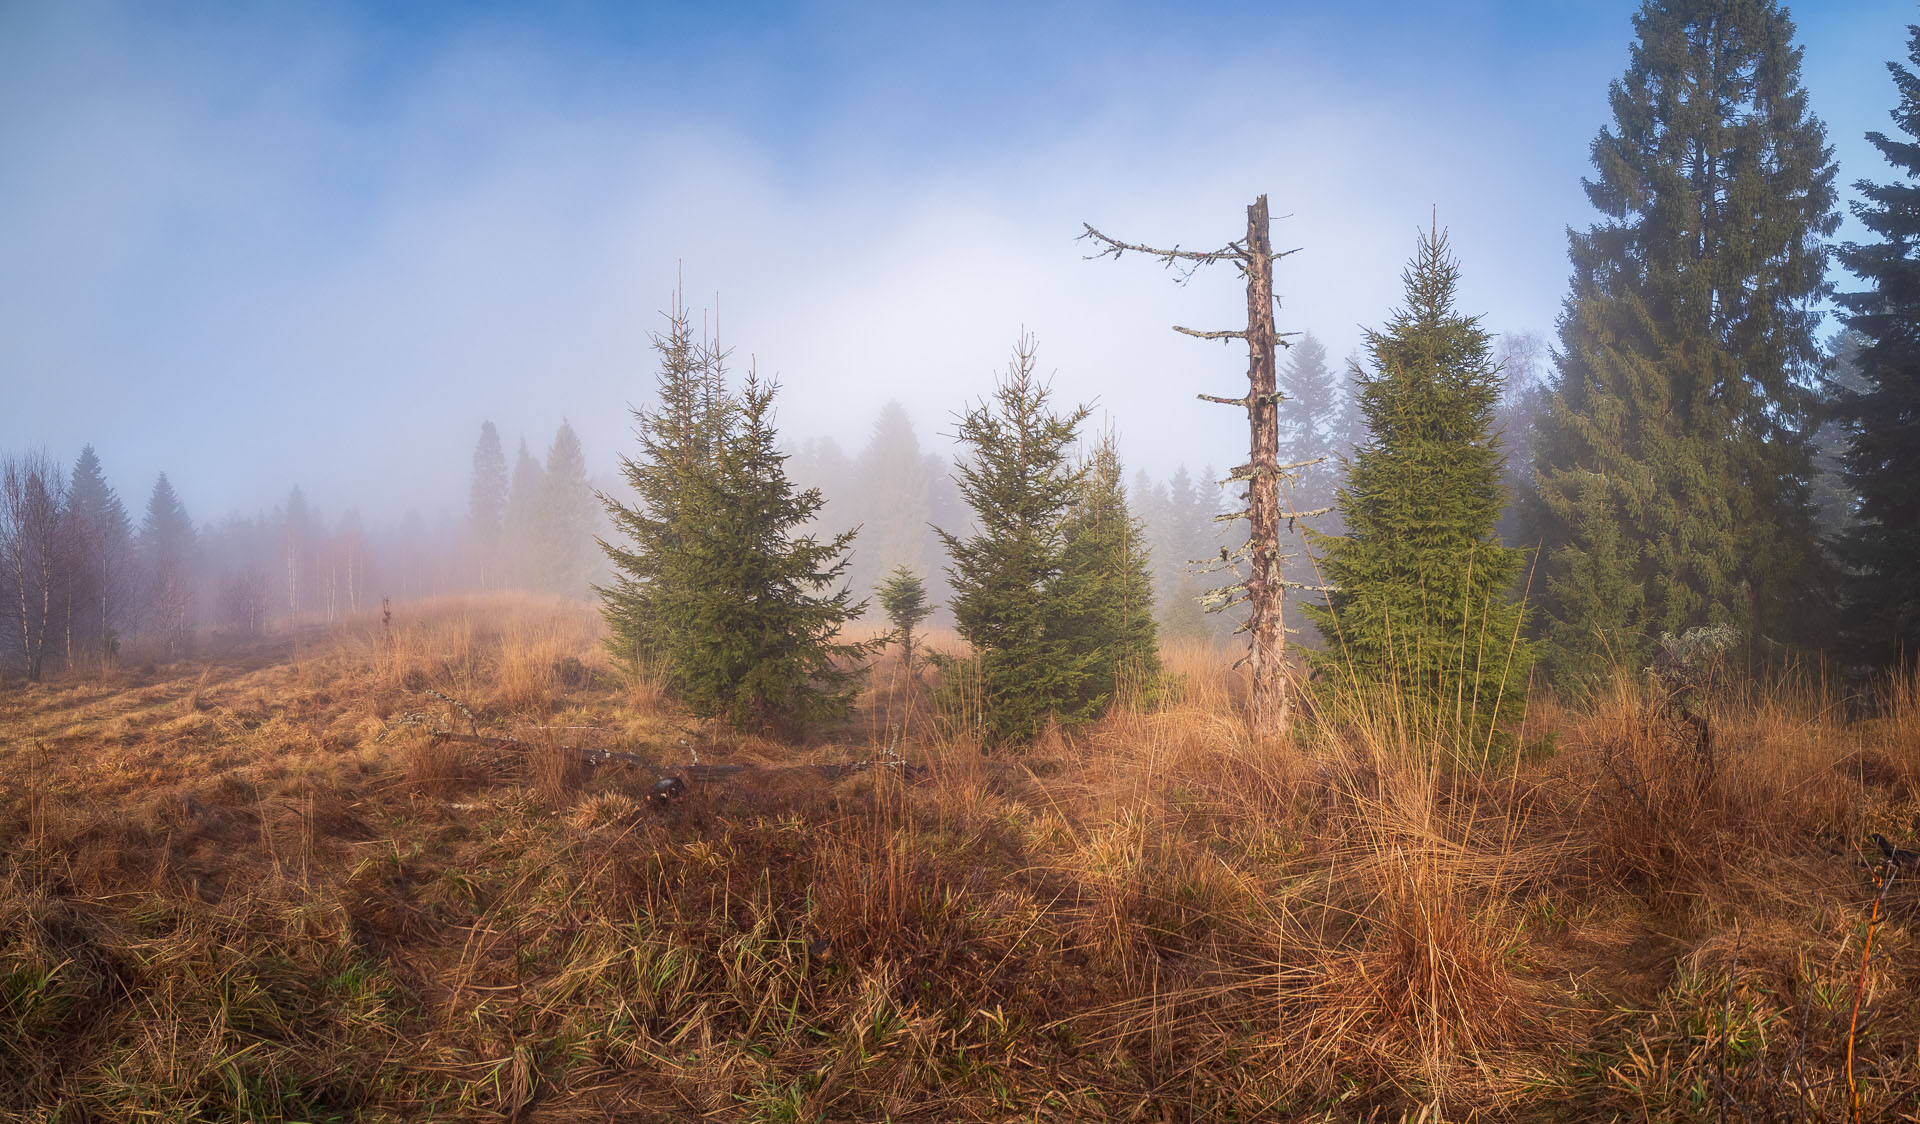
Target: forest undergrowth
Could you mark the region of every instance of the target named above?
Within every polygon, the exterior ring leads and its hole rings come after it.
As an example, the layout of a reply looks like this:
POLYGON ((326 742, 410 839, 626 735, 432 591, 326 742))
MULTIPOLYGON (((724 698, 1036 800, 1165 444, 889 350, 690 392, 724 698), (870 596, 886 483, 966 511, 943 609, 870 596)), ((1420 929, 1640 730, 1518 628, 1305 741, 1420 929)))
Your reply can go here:
POLYGON ((1920 829, 1920 681, 1854 700, 1804 677, 1723 680, 1683 722, 1635 671, 1587 706, 1533 698, 1513 751, 1466 764, 1399 713, 1329 697, 1286 738, 1254 737, 1230 658, 1203 647, 1169 649, 1166 689, 1087 728, 992 756, 930 709, 932 671, 880 661, 853 720, 796 745, 731 733, 683 717, 657 687, 611 665, 591 606, 504 597, 429 604, 335 628, 205 649, 181 662, 0 688, 0 1121, 456 1120, 1574 1120, 1920 1120, 1920 870, 1882 884, 1874 831, 1910 850, 1920 829), (655 766, 883 762, 847 777, 769 768, 693 785, 676 802, 649 802, 656 771, 623 758, 592 766, 580 749, 622 751, 655 766), (446 741, 437 730, 516 738, 517 744, 446 741))

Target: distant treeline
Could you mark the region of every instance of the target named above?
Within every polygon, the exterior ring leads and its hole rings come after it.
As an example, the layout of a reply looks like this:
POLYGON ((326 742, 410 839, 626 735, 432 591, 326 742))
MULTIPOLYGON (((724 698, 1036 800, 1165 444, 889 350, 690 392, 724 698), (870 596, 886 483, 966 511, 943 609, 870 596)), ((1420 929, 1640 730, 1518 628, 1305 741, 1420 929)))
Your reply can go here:
POLYGON ((45 451, 0 455, 0 671, 36 679, 51 671, 97 669, 129 653, 159 660, 190 655, 197 640, 254 637, 281 625, 332 621, 378 608, 384 599, 411 600, 447 593, 515 587, 557 591, 584 597, 600 563, 594 537, 603 523, 575 433, 563 423, 543 465, 522 448, 510 480, 502 463, 494 531, 443 515, 432 525, 416 510, 388 529, 369 529, 353 508, 330 518, 310 504, 298 485, 274 509, 198 524, 164 472, 155 480, 143 505, 131 513, 89 445, 69 467, 45 451))

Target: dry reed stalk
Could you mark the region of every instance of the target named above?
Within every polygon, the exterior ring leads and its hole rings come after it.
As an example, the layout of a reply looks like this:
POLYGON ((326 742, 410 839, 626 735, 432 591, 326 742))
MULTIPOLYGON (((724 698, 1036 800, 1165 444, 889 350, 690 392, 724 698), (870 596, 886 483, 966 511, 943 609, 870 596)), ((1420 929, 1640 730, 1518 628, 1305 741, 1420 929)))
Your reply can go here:
POLYGON ((1870 965, 1873 944, 1887 890, 1891 887, 1897 873, 1897 864, 1888 860, 1873 900, 1863 942, 1862 956, 1853 999, 1846 1044, 1845 1076, 1849 1094, 1850 1120, 1857 1124, 1860 1118, 1860 1099, 1856 1080, 1854 1059, 1860 1011, 1870 965))

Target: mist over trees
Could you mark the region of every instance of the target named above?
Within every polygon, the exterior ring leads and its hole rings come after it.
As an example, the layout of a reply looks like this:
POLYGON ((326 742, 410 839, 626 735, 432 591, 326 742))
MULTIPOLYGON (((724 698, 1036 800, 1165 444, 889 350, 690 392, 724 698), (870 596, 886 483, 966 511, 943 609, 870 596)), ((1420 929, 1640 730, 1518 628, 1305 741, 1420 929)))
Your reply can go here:
MULTIPOLYGON (((1569 236, 1571 275, 1556 334, 1487 328, 1451 310, 1452 259, 1431 240, 1408 276, 1407 304, 1367 337, 1367 355, 1335 361, 1314 331, 1282 333, 1272 389, 1214 401, 1277 415, 1275 465, 1131 467, 1119 438, 1085 433, 1086 408, 1055 413, 1024 349, 988 399, 923 435, 898 400, 882 404, 857 443, 809 435, 777 445, 770 382, 727 389, 719 362, 675 320, 660 362, 704 375, 670 383, 640 417, 659 428, 617 479, 594 473, 615 451, 587 449, 569 421, 548 435, 478 422, 464 503, 370 527, 351 506, 322 507, 294 481, 272 509, 209 515, 169 479, 114 480, 110 449, 0 454, 0 671, 29 678, 190 656, 209 645, 349 619, 391 599, 519 591, 577 600, 616 590, 619 641, 649 658, 675 658, 684 695, 741 722, 833 712, 846 698, 827 631, 854 618, 884 628, 880 589, 914 578, 937 651, 949 626, 972 648, 973 689, 995 701, 992 737, 1017 741, 1055 719, 1070 725, 1155 676, 1162 643, 1229 643, 1245 614, 1204 612, 1208 590, 1248 580, 1248 515, 1225 492, 1280 476, 1278 574, 1310 611, 1297 640, 1324 653, 1320 670, 1419 665, 1384 642, 1392 619, 1409 643, 1454 635, 1467 618, 1426 611, 1435 592, 1502 629, 1530 616, 1542 684, 1575 693, 1618 666, 1642 667, 1662 634, 1725 624, 1768 659, 1827 652, 1853 672, 1913 658, 1920 645, 1920 363, 1914 319, 1920 292, 1920 76, 1890 61, 1898 138, 1870 133, 1893 178, 1861 181, 1856 214, 1871 237, 1836 249, 1860 286, 1837 294, 1845 330, 1819 337, 1838 211, 1832 150, 1803 90, 1793 25, 1779 4, 1652 0, 1642 6, 1584 187, 1600 218, 1569 236), (807 638, 784 655, 757 640, 702 671, 694 655, 735 608, 694 581, 752 556, 764 581, 814 596, 737 625, 807 638), (663 491, 704 505, 710 554, 677 578, 640 566, 689 531, 663 491), (660 476, 673 463, 701 466, 705 483, 660 476), (672 607, 657 602, 676 580, 688 583, 672 607), (610 557, 598 545, 618 532, 629 540, 610 557), (1296 515, 1325 508, 1313 534, 1296 515)), ((1220 254, 1152 250, 1109 241, 1109 247, 1205 265, 1220 254)), ((1481 685, 1519 697, 1506 676, 1481 685)), ((1189 334, 1246 339, 1249 329, 1189 334)), ((1920 30, 1906 57, 1920 67, 1920 30)))
POLYGON ((91 445, 84 446, 74 466, 68 494, 67 528, 68 563, 65 567, 62 592, 67 623, 65 653, 71 665, 95 667, 113 655, 132 600, 133 528, 122 500, 107 481, 101 462, 91 445))
POLYGON ((505 585, 505 533, 509 491, 509 475, 499 435, 494 422, 484 421, 474 452, 468 509, 468 530, 478 586, 482 589, 495 589, 505 585))
POLYGON ((353 508, 329 517, 312 506, 300 486, 292 487, 282 505, 250 515, 234 512, 200 525, 166 473, 160 473, 133 514, 113 484, 102 456, 85 445, 68 471, 46 451, 0 455, 0 669, 34 679, 53 672, 97 672, 130 658, 142 663, 193 657, 205 646, 262 637, 273 627, 329 624, 374 610, 382 597, 414 599, 474 588, 467 575, 468 538, 450 523, 434 528, 416 511, 395 527, 370 531, 353 508))
MULTIPOLYGON (((1357 361, 1349 359, 1337 367, 1329 362, 1325 346, 1308 330, 1292 341, 1279 367, 1279 388, 1287 403, 1280 417, 1280 461, 1304 466, 1294 471, 1282 497, 1285 510, 1299 512, 1332 509, 1313 520, 1314 529, 1335 536, 1345 532, 1344 512, 1335 501, 1338 488, 1345 479, 1348 461, 1367 435, 1366 421, 1359 407, 1355 380, 1359 371, 1357 361)), ((1305 520, 1289 519, 1282 527, 1283 577, 1304 587, 1296 596, 1302 606, 1324 605, 1324 596, 1315 588, 1326 584, 1305 520)), ((1310 615, 1298 628, 1299 639, 1312 649, 1325 642, 1310 615)))

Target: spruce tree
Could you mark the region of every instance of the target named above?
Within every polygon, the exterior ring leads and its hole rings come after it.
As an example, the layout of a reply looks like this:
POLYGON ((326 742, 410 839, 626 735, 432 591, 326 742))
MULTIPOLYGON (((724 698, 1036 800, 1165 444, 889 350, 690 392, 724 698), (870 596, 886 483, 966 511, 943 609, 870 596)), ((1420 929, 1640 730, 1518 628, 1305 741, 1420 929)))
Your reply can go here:
POLYGON ((924 460, 910 419, 900 403, 889 401, 875 419, 870 440, 858 458, 856 478, 861 482, 857 517, 865 544, 851 574, 857 587, 876 584, 884 574, 901 565, 922 572, 928 561, 929 492, 924 460))
POLYGON ((898 639, 902 647, 902 662, 908 669, 912 669, 914 650, 914 629, 934 612, 934 607, 928 599, 924 584, 919 576, 904 564, 894 569, 876 591, 882 609, 893 628, 893 637, 898 639))
POLYGON ((539 460, 533 458, 523 437, 520 442, 511 478, 503 522, 503 568, 511 581, 523 588, 536 585, 539 579, 539 563, 542 556, 542 505, 545 490, 544 471, 539 460))
POLYGON ((69 606, 73 621, 69 661, 96 660, 103 664, 116 652, 130 577, 132 526, 124 505, 105 478, 101 463, 91 444, 83 448, 72 470, 68 507, 74 565, 69 606))
POLYGON ((695 580, 684 544, 692 532, 694 489, 711 477, 726 424, 723 404, 707 394, 714 358, 692 336, 686 312, 677 306, 668 316, 668 330, 651 341, 659 357, 655 409, 634 411, 640 455, 620 458, 621 471, 637 501, 630 506, 601 494, 620 545, 602 540, 615 572, 609 585, 597 588, 611 632, 609 645, 616 658, 628 662, 638 675, 650 660, 663 660, 675 632, 689 626, 675 615, 685 605, 695 580))
POLYGON ((1835 229, 1833 168, 1822 125, 1808 111, 1788 14, 1773 0, 1646 0, 1634 21, 1637 34, 1626 73, 1609 91, 1614 121, 1592 144, 1597 177, 1584 184, 1603 221, 1570 236, 1573 282, 1561 320, 1557 379, 1536 454, 1537 526, 1524 537, 1544 543, 1542 602, 1549 674, 1564 687, 1586 682, 1613 660, 1640 667, 1658 634, 1718 623, 1784 640, 1805 636, 1817 622, 1822 575, 1808 497, 1814 383, 1822 360, 1813 335, 1825 282, 1825 237, 1835 229))
MULTIPOLYGON (((1324 345, 1309 331, 1294 340, 1280 369, 1279 387, 1289 403, 1280 416, 1280 462, 1299 463, 1324 458, 1319 464, 1303 465, 1282 482, 1281 504, 1283 512, 1319 512, 1331 507, 1339 484, 1341 457, 1351 452, 1351 446, 1343 443, 1347 421, 1343 378, 1330 367, 1324 345)), ((1281 527, 1282 576, 1302 588, 1296 593, 1302 604, 1323 602, 1313 588, 1324 584, 1301 521, 1289 519, 1281 527)), ((1342 533, 1336 510, 1314 517, 1315 528, 1329 534, 1342 533)), ((1323 642, 1309 625, 1305 639, 1311 647, 1323 642)))
POLYGON ((541 479, 541 498, 537 519, 540 530, 536 561, 538 586, 546 592, 566 597, 585 596, 593 575, 597 518, 593 489, 588 481, 583 450, 573 428, 563 420, 550 447, 541 479))
POLYGON ((633 411, 640 455, 619 457, 621 471, 637 501, 631 506, 601 494, 619 543, 601 541, 615 571, 609 585, 597 588, 611 632, 609 646, 615 656, 641 674, 648 662, 664 660, 675 633, 690 626, 676 614, 685 606, 698 575, 691 570, 685 543, 693 532, 695 490, 712 476, 726 425, 725 404, 707 393, 716 359, 692 335, 688 315, 677 305, 668 316, 667 331, 651 338, 659 360, 654 409, 633 411))
POLYGON ((1103 436, 1083 466, 1080 493, 1068 518, 1062 582, 1071 584, 1082 610, 1062 628, 1092 658, 1079 703, 1096 712, 1110 702, 1149 690, 1161 672, 1149 554, 1144 529, 1132 515, 1121 480, 1122 468, 1115 438, 1110 431, 1103 436))
POLYGON ((633 507, 602 495, 622 545, 604 544, 617 574, 600 592, 616 655, 657 666, 671 689, 698 715, 724 718, 738 728, 786 731, 795 723, 840 716, 849 706, 858 669, 845 666, 878 646, 838 640, 841 627, 865 610, 841 581, 853 531, 823 540, 799 532, 825 504, 818 489, 795 489, 786 474, 772 419, 777 386, 751 375, 737 397, 726 386, 722 355, 692 339, 686 314, 676 306, 667 333, 654 341, 661 358, 657 407, 634 411, 641 455, 622 458, 622 471, 638 500, 633 507))
POLYGON ((1284 460, 1297 461, 1337 452, 1342 403, 1341 378, 1328 366, 1326 348, 1310 331, 1292 342, 1279 374, 1279 388, 1290 404, 1280 422, 1280 451, 1284 460))
POLYGON ((296 484, 290 491, 282 519, 280 550, 288 605, 288 620, 296 625, 299 621, 306 606, 313 600, 312 579, 312 543, 318 521, 310 511, 301 489, 296 484))
POLYGON ((976 723, 989 746, 1031 739, 1051 715, 1067 726, 1092 716, 1085 692, 1098 660, 1071 632, 1071 624, 1087 608, 1085 584, 1059 580, 1066 566, 1067 520, 1081 494, 1083 472, 1072 463, 1070 450, 1090 409, 1083 405, 1063 414, 1051 409, 1049 388, 1036 374, 1032 337, 1022 337, 991 401, 982 401, 961 417, 956 437, 966 449, 966 459, 956 467, 958 489, 974 514, 975 531, 964 538, 936 527, 950 557, 951 604, 959 634, 971 645, 971 657, 945 665, 941 685, 943 707, 976 723))
MULTIPOLYGON (((1858 498, 1855 526, 1839 538, 1838 551, 1848 571, 1848 621, 1861 656, 1874 663, 1920 659, 1920 74, 1895 62, 1887 63, 1901 97, 1891 116, 1907 139, 1894 139, 1876 130, 1866 136, 1902 176, 1889 184, 1859 181, 1854 214, 1878 241, 1843 246, 1838 257, 1868 288, 1839 296, 1849 327, 1863 337, 1855 359, 1861 389, 1840 394, 1837 413, 1850 431, 1851 445, 1843 460, 1846 480, 1858 498)), ((1920 26, 1909 27, 1908 60, 1920 68, 1920 26)))
MULTIPOLYGON (((1859 360, 1867 341, 1863 334, 1849 327, 1835 334, 1826 344, 1829 361, 1826 383, 1826 410, 1814 435, 1813 476, 1811 490, 1815 507, 1815 523, 1824 545, 1832 555, 1856 528, 1860 498, 1846 476, 1844 459, 1852 443, 1852 431, 1861 419, 1849 416, 1854 405, 1853 396, 1873 393, 1875 386, 1861 375, 1859 360)), ((1848 593, 1846 609, 1859 607, 1843 576, 1843 591, 1848 593)))
POLYGON ((475 554, 481 589, 495 589, 501 584, 500 570, 509 483, 508 471, 497 429, 489 419, 483 423, 473 456, 468 518, 468 528, 475 554))
POLYGON ((196 537, 193 522, 164 472, 159 475, 147 505, 138 540, 143 562, 144 594, 149 630, 160 637, 167 657, 182 656, 193 631, 193 566, 196 537))
POLYGON ((1501 483, 1503 460, 1492 423, 1502 384, 1479 319, 1457 312, 1456 293, 1460 272, 1443 232, 1423 233, 1417 254, 1403 276, 1407 303, 1392 314, 1385 329, 1365 333, 1369 368, 1355 372, 1370 436, 1355 454, 1337 500, 1348 530, 1341 537, 1308 532, 1322 554, 1321 570, 1334 588, 1325 607, 1308 605, 1305 612, 1327 639, 1328 648, 1311 658, 1336 681, 1397 691, 1425 721, 1438 720, 1471 748, 1483 744, 1493 725, 1519 714, 1531 660, 1530 648, 1519 636, 1525 610, 1510 600, 1510 588, 1524 564, 1524 552, 1502 546, 1493 532, 1503 505, 1501 483))
POLYGON ((1506 387, 1496 411, 1496 428, 1507 460, 1502 485, 1508 504, 1499 524, 1501 540, 1516 546, 1532 546, 1524 538, 1538 522, 1526 514, 1536 497, 1531 478, 1534 461, 1534 436, 1549 407, 1550 391, 1544 379, 1549 350, 1543 336, 1530 331, 1503 335, 1496 354, 1506 387))

